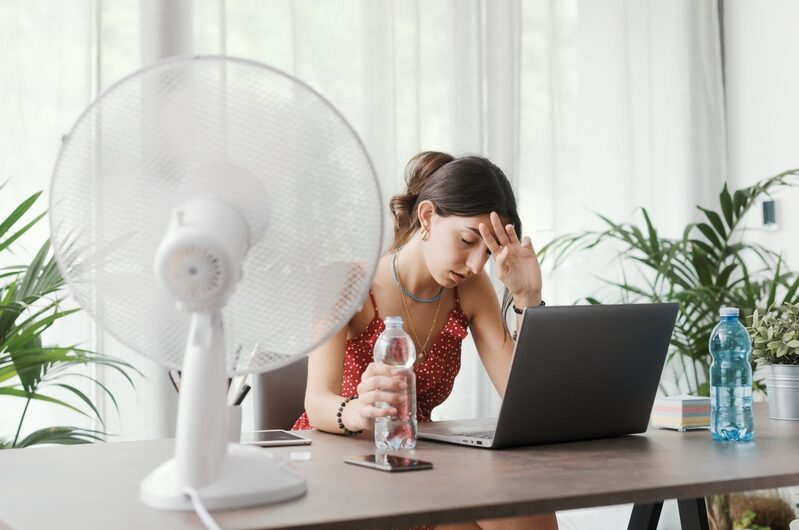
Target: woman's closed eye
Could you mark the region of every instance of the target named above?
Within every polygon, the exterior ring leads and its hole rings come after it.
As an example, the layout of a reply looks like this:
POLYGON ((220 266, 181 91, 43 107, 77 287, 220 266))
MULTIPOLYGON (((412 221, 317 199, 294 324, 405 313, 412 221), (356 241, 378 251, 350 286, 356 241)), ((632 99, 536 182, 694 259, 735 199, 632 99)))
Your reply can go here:
MULTIPOLYGON (((471 240, 461 237, 460 239, 462 243, 466 245, 467 246, 472 246, 478 243, 480 241, 478 240, 471 240)), ((486 249, 486 252, 489 257, 491 254, 490 250, 486 249)))

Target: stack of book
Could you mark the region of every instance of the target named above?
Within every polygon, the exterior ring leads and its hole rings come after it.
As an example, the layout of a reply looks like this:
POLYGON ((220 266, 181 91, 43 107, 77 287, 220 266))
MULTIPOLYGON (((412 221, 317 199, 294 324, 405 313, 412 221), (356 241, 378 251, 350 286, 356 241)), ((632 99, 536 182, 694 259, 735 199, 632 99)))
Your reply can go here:
POLYGON ((651 421, 652 427, 659 428, 674 429, 680 431, 710 428, 710 398, 686 395, 679 396, 663 397, 656 398, 652 412, 651 421))

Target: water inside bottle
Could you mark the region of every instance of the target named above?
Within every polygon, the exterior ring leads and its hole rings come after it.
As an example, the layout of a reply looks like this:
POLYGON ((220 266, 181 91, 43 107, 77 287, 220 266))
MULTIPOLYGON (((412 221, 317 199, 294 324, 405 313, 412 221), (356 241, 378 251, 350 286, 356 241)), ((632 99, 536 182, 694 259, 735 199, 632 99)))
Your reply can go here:
MULTIPOLYGON (((404 373, 408 387, 407 394, 409 399, 403 403, 396 403, 397 414, 395 416, 375 418, 375 441, 377 449, 390 449, 394 450, 405 449, 413 449, 416 444, 417 426, 415 396, 415 375, 411 368, 404 373)), ((379 402, 375 404, 380 408, 389 407, 387 403, 379 402)))
POLYGON ((711 386, 711 432, 713 440, 726 441, 748 441, 753 439, 752 392, 751 386, 744 385, 740 386, 711 386))

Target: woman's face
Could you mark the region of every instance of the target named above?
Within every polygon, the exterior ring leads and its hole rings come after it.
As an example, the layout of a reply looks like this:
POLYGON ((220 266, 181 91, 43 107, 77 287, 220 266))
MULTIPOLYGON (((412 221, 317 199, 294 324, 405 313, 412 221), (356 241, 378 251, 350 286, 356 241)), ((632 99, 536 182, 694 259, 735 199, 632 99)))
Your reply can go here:
POLYGON ((429 238, 424 244, 425 258, 428 269, 436 282, 443 287, 450 288, 461 284, 482 271, 490 255, 488 249, 479 233, 478 227, 480 223, 484 223, 493 234, 489 214, 473 217, 465 217, 453 216, 443 217, 433 214, 430 220, 429 238))

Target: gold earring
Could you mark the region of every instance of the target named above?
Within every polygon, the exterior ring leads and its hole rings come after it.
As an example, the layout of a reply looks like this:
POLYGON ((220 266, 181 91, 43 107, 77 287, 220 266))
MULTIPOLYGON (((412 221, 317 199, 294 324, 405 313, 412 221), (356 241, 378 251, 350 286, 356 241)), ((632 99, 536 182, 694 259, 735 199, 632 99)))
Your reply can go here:
POLYGON ((423 241, 427 241, 429 236, 429 231, 425 228, 423 228, 421 232, 421 237, 423 241))

